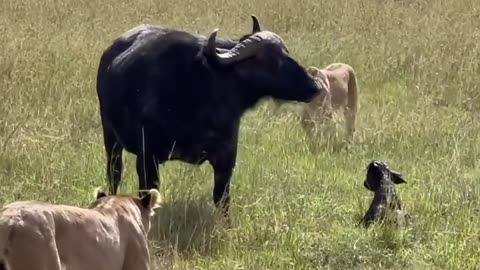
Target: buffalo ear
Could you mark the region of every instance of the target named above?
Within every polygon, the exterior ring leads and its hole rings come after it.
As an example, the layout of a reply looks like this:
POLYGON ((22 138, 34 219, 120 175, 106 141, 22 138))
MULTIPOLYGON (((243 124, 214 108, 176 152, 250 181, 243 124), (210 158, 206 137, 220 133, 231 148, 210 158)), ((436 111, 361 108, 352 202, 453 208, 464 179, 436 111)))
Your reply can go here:
POLYGON ((392 179, 393 183, 398 184, 407 183, 403 178, 401 174, 398 172, 391 170, 392 179))

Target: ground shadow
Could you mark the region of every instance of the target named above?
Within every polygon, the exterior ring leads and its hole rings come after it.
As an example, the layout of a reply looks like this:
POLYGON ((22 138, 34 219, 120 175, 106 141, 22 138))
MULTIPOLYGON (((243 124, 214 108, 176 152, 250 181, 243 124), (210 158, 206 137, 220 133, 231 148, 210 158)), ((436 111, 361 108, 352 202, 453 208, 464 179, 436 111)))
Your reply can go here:
POLYGON ((209 256, 215 254, 222 235, 228 228, 225 218, 216 210, 214 206, 208 203, 208 198, 183 201, 166 202, 163 207, 157 210, 152 222, 152 228, 150 234, 150 239, 152 240, 155 254, 162 256, 163 255, 174 253, 178 255, 187 256, 191 254, 199 254, 203 256, 209 256))

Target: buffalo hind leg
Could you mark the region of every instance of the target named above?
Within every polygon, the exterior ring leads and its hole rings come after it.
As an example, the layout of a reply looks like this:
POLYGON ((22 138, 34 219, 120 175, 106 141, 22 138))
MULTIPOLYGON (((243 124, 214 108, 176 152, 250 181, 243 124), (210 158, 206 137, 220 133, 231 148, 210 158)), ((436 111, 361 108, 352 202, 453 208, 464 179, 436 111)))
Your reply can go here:
POLYGON ((158 171, 159 164, 155 158, 153 154, 141 153, 137 153, 136 163, 136 167, 139 183, 139 195, 142 196, 146 193, 146 191, 150 189, 154 189, 159 190, 159 169, 158 171))
POLYGON ((122 156, 123 148, 117 140, 114 134, 110 129, 104 128, 104 142, 106 153, 107 164, 106 169, 107 181, 109 185, 111 195, 112 194, 117 194, 118 188, 120 184, 122 176, 123 168, 123 163, 122 156))

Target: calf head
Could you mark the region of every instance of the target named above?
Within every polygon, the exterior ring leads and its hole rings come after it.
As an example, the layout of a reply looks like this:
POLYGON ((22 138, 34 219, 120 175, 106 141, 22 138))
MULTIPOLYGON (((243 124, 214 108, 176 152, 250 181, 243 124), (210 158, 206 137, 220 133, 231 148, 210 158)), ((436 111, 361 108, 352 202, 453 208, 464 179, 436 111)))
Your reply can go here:
POLYGON ((387 183, 392 182, 396 184, 406 183, 401 174, 391 169, 387 163, 382 161, 378 161, 374 160, 367 167, 367 171, 366 178, 363 184, 365 188, 369 190, 374 192, 380 188, 383 183, 387 183))
POLYGON ((292 101, 307 102, 319 94, 317 83, 297 61, 290 56, 287 48, 281 37, 274 33, 269 31, 260 31, 253 34, 239 43, 233 49, 218 51, 215 45, 215 42, 218 29, 215 29, 210 36, 204 52, 204 54, 208 62, 213 64, 219 70, 229 72, 242 86, 247 91, 255 91, 251 93, 259 97, 269 96, 275 98, 292 101))

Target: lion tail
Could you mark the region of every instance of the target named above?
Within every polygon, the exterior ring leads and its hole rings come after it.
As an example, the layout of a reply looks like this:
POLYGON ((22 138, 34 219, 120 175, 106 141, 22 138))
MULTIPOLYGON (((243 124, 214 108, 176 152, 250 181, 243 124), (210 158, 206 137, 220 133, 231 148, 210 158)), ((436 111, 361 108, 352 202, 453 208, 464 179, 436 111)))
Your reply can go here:
POLYGON ((348 94, 347 99, 347 105, 350 109, 352 111, 356 113, 357 113, 358 107, 358 90, 357 86, 356 75, 353 69, 351 67, 349 70, 348 94))
POLYGON ((356 118, 358 110, 359 103, 358 100, 358 91, 357 84, 356 75, 353 69, 353 68, 350 67, 348 72, 349 72, 348 90, 347 95, 347 117, 349 133, 351 133, 355 132, 356 118))

